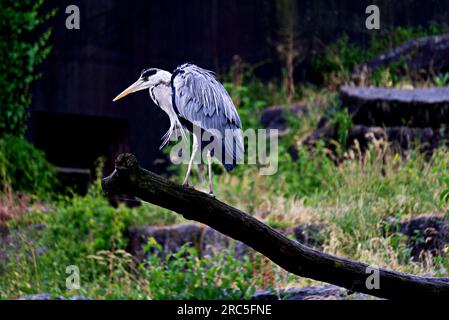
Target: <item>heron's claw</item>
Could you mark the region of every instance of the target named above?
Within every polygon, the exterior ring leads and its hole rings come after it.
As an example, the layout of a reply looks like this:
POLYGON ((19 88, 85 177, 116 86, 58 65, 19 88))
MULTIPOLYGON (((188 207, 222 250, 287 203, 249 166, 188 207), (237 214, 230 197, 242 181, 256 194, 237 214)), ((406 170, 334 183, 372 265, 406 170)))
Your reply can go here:
POLYGON ((194 186, 187 183, 183 183, 182 186, 189 189, 193 189, 194 190, 195 189, 194 186))

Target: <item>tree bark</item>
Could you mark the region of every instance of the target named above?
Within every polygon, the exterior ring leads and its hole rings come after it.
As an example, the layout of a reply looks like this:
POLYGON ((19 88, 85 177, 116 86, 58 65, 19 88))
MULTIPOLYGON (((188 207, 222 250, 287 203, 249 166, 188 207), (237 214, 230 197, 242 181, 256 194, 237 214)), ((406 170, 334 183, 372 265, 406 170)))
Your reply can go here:
POLYGON ((387 299, 420 298, 432 298, 445 299, 449 298, 449 278, 438 278, 417 276, 384 269, 377 269, 380 281, 378 289, 368 289, 366 283, 369 276, 373 273, 367 264, 327 254, 305 246, 287 237, 250 215, 203 193, 171 182, 140 167, 135 157, 130 154, 121 154, 116 160, 116 168, 113 173, 102 181, 103 189, 107 195, 111 197, 124 194, 136 197, 148 202, 178 213, 191 220, 195 220, 205 224, 228 236, 246 244, 262 254, 289 272, 299 276, 329 283, 355 291, 387 299))

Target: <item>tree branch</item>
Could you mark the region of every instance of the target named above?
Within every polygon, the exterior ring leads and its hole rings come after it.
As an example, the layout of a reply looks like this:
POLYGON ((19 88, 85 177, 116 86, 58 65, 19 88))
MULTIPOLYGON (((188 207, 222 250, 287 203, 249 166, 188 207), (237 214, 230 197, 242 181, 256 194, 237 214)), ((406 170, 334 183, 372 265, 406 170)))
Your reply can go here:
POLYGON ((305 246, 288 238, 279 232, 255 218, 204 193, 175 184, 140 167, 135 157, 130 154, 121 154, 116 161, 116 170, 102 181, 103 189, 108 196, 114 196, 124 194, 137 197, 145 201, 176 212, 191 220, 195 220, 205 224, 228 236, 244 243, 265 256, 286 270, 299 276, 329 283, 355 291, 383 298, 393 299, 410 298, 449 298, 449 279, 417 276, 379 268, 379 289, 368 289, 365 283, 372 272, 367 272, 367 264, 324 253, 305 246))

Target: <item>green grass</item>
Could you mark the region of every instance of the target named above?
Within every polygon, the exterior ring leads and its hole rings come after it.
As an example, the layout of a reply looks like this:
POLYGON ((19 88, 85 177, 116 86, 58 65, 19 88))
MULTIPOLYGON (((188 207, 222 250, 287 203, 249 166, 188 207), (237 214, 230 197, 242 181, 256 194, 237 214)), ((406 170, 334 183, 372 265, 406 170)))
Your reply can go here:
MULTIPOLYGON (((129 209, 123 206, 112 208, 94 185, 87 196, 61 200, 49 211, 30 211, 7 222, 9 230, 21 229, 41 223, 45 223, 46 227, 40 232, 20 234, 16 248, 10 248, 10 259, 0 263, 0 298, 14 298, 22 295, 43 292, 65 296, 83 294, 93 299, 190 299, 194 298, 217 299, 247 298, 254 292, 256 279, 250 280, 256 266, 248 260, 235 260, 231 251, 224 251, 212 256, 201 257, 195 249, 183 246, 178 252, 160 259, 159 254, 163 249, 150 238, 145 250, 150 253, 145 261, 139 262, 124 250, 127 245, 125 231, 127 227, 141 223, 146 217, 145 224, 170 224, 181 220, 173 214, 149 205, 134 209, 129 209), (73 265, 79 267, 81 289, 73 291, 66 289, 66 268, 73 265)), ((8 248, 5 243, 0 249, 8 248)))

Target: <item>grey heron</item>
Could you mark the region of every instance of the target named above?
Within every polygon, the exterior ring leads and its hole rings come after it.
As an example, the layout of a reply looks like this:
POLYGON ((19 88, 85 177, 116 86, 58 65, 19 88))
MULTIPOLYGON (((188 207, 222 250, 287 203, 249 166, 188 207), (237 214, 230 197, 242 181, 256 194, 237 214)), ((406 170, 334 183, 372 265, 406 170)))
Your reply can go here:
POLYGON ((213 197, 212 172, 212 156, 216 157, 221 161, 228 172, 232 170, 236 165, 242 161, 244 150, 241 121, 231 98, 225 88, 215 77, 214 73, 192 64, 182 64, 173 73, 155 68, 144 69, 138 80, 117 96, 113 101, 117 101, 131 93, 146 89, 148 88, 152 101, 168 115, 170 122, 169 130, 163 137, 162 147, 167 144, 173 134, 180 132, 182 137, 186 137, 186 129, 193 133, 192 151, 183 185, 187 186, 197 150, 206 151, 209 179, 209 192, 213 197), (209 145, 203 144, 204 133, 209 134, 209 145))

